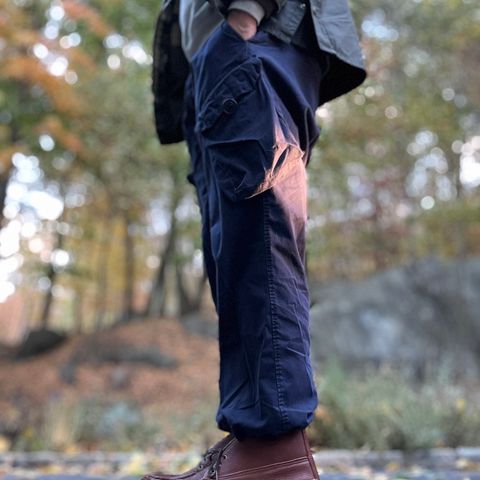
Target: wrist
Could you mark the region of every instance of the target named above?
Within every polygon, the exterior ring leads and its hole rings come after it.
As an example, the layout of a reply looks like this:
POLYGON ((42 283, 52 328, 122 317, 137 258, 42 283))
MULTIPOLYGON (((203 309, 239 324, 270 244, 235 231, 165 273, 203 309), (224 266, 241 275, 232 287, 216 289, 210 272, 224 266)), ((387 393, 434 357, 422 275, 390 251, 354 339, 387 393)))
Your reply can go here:
POLYGON ((250 14, 240 10, 233 9, 228 12, 227 20, 230 25, 244 40, 248 40, 256 34, 257 30, 257 22, 255 18, 250 14))

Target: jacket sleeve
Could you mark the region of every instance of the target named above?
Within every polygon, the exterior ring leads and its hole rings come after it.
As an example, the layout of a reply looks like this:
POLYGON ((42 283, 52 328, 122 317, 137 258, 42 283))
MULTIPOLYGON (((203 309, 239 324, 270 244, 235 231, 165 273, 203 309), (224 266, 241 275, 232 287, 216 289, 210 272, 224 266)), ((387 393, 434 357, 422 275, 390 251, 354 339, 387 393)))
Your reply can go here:
MULTIPOLYGON (((254 0, 258 2, 263 9, 265 13, 264 18, 266 19, 268 18, 277 11, 285 4, 286 0, 254 0)), ((213 4, 222 15, 226 16, 230 5, 234 0, 207 0, 213 4)))

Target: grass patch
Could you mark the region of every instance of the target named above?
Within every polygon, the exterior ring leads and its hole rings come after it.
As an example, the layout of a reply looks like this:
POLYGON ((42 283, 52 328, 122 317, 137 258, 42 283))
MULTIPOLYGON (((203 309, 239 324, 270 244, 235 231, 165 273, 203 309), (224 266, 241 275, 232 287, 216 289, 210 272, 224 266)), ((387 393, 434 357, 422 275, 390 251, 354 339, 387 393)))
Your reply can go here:
POLYGON ((94 395, 89 397, 71 398, 62 397, 44 406, 35 418, 25 419, 25 425, 14 440, 11 449, 18 451, 34 451, 45 450, 71 452, 83 450, 126 451, 140 450, 144 451, 170 449, 185 450, 195 446, 204 449, 220 437, 215 425, 215 403, 207 401, 200 403, 190 412, 175 412, 173 407, 169 412, 158 408, 141 409, 134 401, 128 400, 113 401, 101 395, 94 395))
POLYGON ((12 450, 25 451, 45 450, 62 451, 90 450, 95 449, 103 450, 128 451, 147 446, 156 441, 161 432, 158 426, 154 421, 145 417, 135 402, 128 401, 112 402, 105 398, 98 396, 70 399, 64 398, 54 401, 45 406, 35 423, 29 424, 14 441, 12 450))

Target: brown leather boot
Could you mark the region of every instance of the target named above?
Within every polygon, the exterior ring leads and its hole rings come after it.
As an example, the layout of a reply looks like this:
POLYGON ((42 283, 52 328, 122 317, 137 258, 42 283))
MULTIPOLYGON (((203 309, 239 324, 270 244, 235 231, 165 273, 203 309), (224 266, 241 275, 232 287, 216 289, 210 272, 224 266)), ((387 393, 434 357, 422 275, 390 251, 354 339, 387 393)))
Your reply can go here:
POLYGON ((195 468, 183 474, 177 475, 167 475, 157 472, 145 475, 141 480, 315 480, 319 478, 311 452, 305 431, 298 430, 281 436, 270 439, 251 438, 239 441, 234 436, 229 435, 207 451, 202 460, 195 468))

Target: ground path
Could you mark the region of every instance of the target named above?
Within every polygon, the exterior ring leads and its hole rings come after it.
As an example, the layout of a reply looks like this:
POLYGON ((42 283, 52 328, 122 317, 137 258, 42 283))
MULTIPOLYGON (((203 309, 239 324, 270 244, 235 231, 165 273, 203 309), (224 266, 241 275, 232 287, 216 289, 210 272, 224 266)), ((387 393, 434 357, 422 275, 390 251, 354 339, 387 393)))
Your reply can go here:
MULTIPOLYGON (((459 448, 457 449, 437 449, 415 452, 408 454, 396 451, 380 452, 336 450, 328 450, 317 452, 315 456, 322 480, 480 480, 480 448, 459 448)), ((111 453, 95 452, 76 454, 65 454, 50 452, 9 452, 0 454, 0 480, 139 480, 143 473, 158 470, 171 470, 184 471, 196 463, 199 457, 198 452, 176 453, 167 453, 160 455, 137 453, 111 453)))

